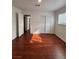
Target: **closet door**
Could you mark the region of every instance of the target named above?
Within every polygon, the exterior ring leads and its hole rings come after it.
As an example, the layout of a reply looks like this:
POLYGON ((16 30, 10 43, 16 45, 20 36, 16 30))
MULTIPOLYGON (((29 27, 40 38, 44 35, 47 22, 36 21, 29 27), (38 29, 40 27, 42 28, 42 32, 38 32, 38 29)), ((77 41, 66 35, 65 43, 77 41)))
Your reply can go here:
POLYGON ((54 23, 53 25, 53 20, 51 16, 42 16, 41 19, 41 28, 40 26, 41 33, 48 33, 48 34, 53 32, 53 27, 54 23))
POLYGON ((51 20, 49 16, 47 16, 46 19, 46 25, 45 23, 46 27, 46 32, 44 33, 50 33, 50 32, 51 20))
POLYGON ((41 16, 41 26, 40 30, 41 28, 41 33, 45 33, 46 31, 46 16, 41 16))

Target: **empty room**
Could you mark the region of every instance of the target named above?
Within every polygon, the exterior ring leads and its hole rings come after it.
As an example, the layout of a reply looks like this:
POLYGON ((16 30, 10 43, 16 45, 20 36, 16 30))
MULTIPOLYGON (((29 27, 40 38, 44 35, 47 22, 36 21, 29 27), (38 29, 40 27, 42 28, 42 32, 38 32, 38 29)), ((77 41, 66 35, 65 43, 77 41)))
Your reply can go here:
POLYGON ((12 59, 66 59, 66 0, 12 0, 12 59))

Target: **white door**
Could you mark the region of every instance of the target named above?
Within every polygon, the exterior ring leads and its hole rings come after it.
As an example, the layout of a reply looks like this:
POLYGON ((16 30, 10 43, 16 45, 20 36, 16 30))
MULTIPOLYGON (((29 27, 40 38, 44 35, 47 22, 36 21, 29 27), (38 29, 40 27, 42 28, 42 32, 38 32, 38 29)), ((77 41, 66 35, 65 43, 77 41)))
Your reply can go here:
POLYGON ((45 33, 46 31, 46 16, 42 16, 41 19, 41 27, 40 30, 41 28, 41 33, 45 33))
POLYGON ((46 33, 50 33, 50 31, 51 21, 50 17, 47 16, 46 19, 46 33))
POLYGON ((41 23, 41 32, 44 33, 51 33, 52 34, 54 30, 54 19, 50 16, 42 16, 41 23))
POLYGON ((52 18, 53 17, 47 16, 43 16, 39 17, 36 19, 31 20, 31 25, 32 23, 31 28, 32 26, 31 31, 31 32, 35 34, 46 33, 53 33, 54 25, 54 23, 52 22, 54 22, 52 18))
MULTIPOLYGON (((52 19, 48 16, 42 16, 41 19, 42 17, 41 22, 41 28, 40 28, 42 33, 50 33, 51 31, 51 21, 52 19)), ((53 29, 52 28, 52 30, 53 30, 53 29)))

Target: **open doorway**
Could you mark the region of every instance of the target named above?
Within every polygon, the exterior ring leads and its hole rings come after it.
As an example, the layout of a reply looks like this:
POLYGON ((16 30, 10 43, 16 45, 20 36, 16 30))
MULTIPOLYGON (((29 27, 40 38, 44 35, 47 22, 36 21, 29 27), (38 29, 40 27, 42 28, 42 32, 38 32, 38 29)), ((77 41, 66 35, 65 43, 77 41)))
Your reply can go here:
POLYGON ((24 34, 26 32, 30 33, 30 17, 32 16, 28 15, 24 15, 24 34))

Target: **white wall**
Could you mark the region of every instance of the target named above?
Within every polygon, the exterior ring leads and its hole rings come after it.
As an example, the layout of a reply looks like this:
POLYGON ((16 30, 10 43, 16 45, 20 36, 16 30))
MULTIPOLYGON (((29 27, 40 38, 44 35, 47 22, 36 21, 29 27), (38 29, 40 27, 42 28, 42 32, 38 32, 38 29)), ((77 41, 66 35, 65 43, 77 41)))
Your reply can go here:
POLYGON ((14 9, 14 6, 12 9, 12 39, 16 38, 16 13, 14 9))
MULTIPOLYGON (((39 34, 39 33, 43 33, 43 30, 42 29, 39 29, 41 27, 41 24, 43 24, 43 20, 41 19, 42 16, 50 17, 51 20, 51 23, 50 23, 51 24, 51 29, 49 33, 54 33, 54 14, 52 12, 37 12, 37 11, 25 11, 24 14, 26 14, 26 15, 31 15, 31 18, 30 18, 30 27, 31 27, 31 33, 36 34, 36 33, 39 34), (51 23, 52 23, 52 24, 51 23)), ((45 34, 46 32, 44 32, 45 34)))
MULTIPOLYGON (((38 29, 42 26, 40 25, 44 23, 41 22, 44 20, 41 20, 42 15, 43 16, 50 17, 47 19, 51 18, 51 24, 50 22, 51 27, 50 28, 50 32, 49 33, 53 34, 54 33, 58 36, 64 41, 66 41, 66 27, 64 26, 58 25, 58 16, 57 18, 58 14, 65 12, 66 12, 65 9, 67 8, 64 7, 60 9, 55 11, 55 13, 49 12, 44 12, 30 11, 24 11, 22 14, 22 10, 17 8, 13 6, 12 7, 12 38, 13 40, 16 36, 16 13, 20 14, 19 15, 19 36, 21 36, 24 32, 24 30, 23 26, 24 28, 23 19, 23 14, 27 15, 31 15, 30 22, 31 33, 36 34, 36 30, 37 32, 37 34, 42 33, 43 33, 43 31, 38 29), (55 24, 54 25, 54 23, 55 23, 55 24)), ((49 27, 50 26, 46 27, 49 28, 49 27)), ((46 33, 45 31, 44 33, 46 33)))
POLYGON ((18 17, 19 21, 18 25, 19 23, 19 36, 21 36, 24 32, 24 23, 23 14, 21 13, 19 13, 19 19, 18 17))
POLYGON ((59 37, 64 41, 66 42, 66 26, 60 25, 58 23, 58 14, 66 12, 66 7, 64 7, 56 11, 55 12, 55 34, 59 37))
POLYGON ((23 17, 22 10, 17 8, 13 6, 12 7, 12 39, 16 38, 17 34, 16 21, 16 13, 18 13, 19 25, 19 36, 22 35, 24 30, 23 29, 24 25, 23 27, 23 17))

